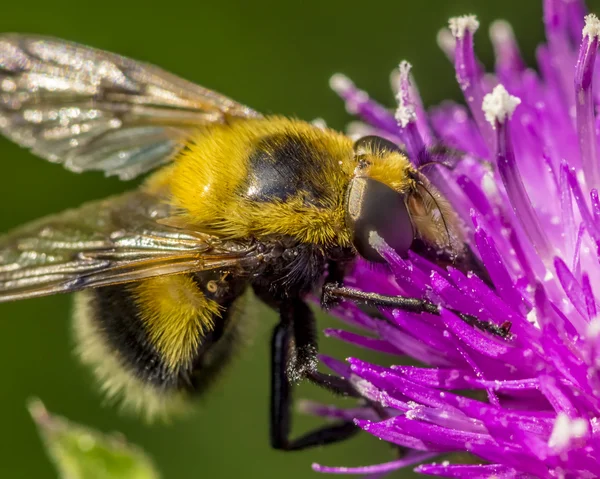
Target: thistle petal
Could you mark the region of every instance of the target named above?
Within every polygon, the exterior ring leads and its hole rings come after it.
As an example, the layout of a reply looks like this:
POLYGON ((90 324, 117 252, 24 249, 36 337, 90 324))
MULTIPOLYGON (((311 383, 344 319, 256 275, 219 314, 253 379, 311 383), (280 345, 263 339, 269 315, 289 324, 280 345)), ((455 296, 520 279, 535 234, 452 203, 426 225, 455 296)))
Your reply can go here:
MULTIPOLYGON (((443 267, 412 252, 402 259, 378 237, 371 242, 388 264, 389 270, 374 269, 359 260, 345 280, 352 287, 387 295, 407 294, 436 304, 438 315, 380 308, 380 317, 369 318, 354 305, 342 304, 335 314, 363 330, 360 334, 329 330, 328 334, 357 345, 398 356, 394 366, 382 366, 354 358, 333 365, 367 401, 363 407, 386 413, 366 418, 363 409, 356 411, 356 425, 378 438, 409 449, 406 458, 371 468, 314 468, 320 472, 378 474, 417 463, 411 461, 442 453, 469 452, 483 464, 453 464, 449 461, 418 466, 416 472, 444 477, 487 478, 600 478, 600 323, 596 284, 600 284, 600 167, 598 155, 600 120, 594 113, 599 101, 600 66, 595 60, 600 34, 600 21, 593 15, 586 16, 582 0, 543 0, 547 43, 536 50, 540 75, 525 65, 510 26, 505 22, 494 22, 490 32, 497 58, 495 76, 486 75, 473 50, 473 36, 479 25, 474 16, 456 17, 438 36, 438 42, 454 64, 467 107, 446 102, 426 113, 413 92, 407 66, 396 78, 400 125, 395 126, 397 136, 407 142, 412 162, 419 165, 426 156, 417 149, 440 143, 465 150, 467 160, 431 179, 441 190, 464 223, 464 237, 488 275, 484 279, 456 264, 443 267), (404 354, 419 362, 419 366, 403 366, 404 354), (495 172, 482 166, 482 161, 495 160, 495 172), (492 333, 510 327, 511 337, 492 333)), ((390 134, 378 117, 369 123, 372 130, 390 134)), ((322 416, 345 414, 337 410, 318 409, 322 416)))

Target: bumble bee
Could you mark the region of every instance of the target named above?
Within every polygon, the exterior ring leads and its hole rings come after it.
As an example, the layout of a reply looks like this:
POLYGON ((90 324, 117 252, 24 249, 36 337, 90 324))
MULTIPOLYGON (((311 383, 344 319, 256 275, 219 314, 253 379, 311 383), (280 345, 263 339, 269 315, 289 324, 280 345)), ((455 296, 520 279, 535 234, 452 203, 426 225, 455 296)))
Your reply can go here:
POLYGON ((75 172, 97 170, 126 181, 159 167, 137 190, 38 220, 0 237, 0 302, 75 291, 74 331, 79 356, 93 371, 106 393, 148 416, 165 415, 185 407, 190 397, 202 392, 228 361, 244 320, 244 300, 250 292, 279 312, 280 319, 273 332, 271 347, 271 444, 278 449, 293 450, 343 439, 357 430, 351 422, 332 425, 295 440, 289 438, 292 382, 305 378, 334 391, 348 392, 348 384, 317 371, 316 327, 306 299, 309 294, 325 291, 328 298, 349 298, 418 311, 437 312, 436 306, 424 300, 364 294, 341 286, 347 269, 358 256, 374 262, 384 262, 371 241, 375 233, 402 256, 417 243, 436 251, 447 251, 471 264, 451 208, 397 145, 378 137, 366 137, 355 143, 345 135, 298 120, 263 115, 215 92, 193 84, 157 68, 118 55, 51 38, 14 34, 0 35, 0 131, 35 154, 75 172))

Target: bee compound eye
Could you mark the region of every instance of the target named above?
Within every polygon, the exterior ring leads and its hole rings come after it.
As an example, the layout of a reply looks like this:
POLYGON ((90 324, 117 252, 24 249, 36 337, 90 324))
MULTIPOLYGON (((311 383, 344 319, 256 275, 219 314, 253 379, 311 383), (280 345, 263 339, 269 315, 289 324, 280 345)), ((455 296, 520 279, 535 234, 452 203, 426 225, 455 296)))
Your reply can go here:
POLYGON ((357 177, 352 180, 348 188, 346 199, 346 225, 351 230, 353 244, 359 254, 368 261, 377 262, 384 262, 383 258, 371 245, 369 240, 372 232, 380 236, 393 249, 401 256, 405 256, 411 246, 415 236, 414 228, 406 204, 404 195, 397 192, 383 183, 371 178, 357 177))
POLYGON ((403 153, 402 148, 393 142, 384 138, 374 135, 369 135, 359 139, 355 142, 353 147, 354 151, 357 156, 361 155, 368 151, 379 154, 387 152, 392 152, 403 153))

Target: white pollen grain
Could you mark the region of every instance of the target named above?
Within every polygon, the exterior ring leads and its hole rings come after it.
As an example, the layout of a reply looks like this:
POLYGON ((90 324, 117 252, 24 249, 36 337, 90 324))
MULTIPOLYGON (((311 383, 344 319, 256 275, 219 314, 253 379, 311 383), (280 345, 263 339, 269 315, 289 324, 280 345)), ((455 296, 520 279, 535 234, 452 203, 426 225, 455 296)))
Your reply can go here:
POLYGON ((558 415, 555 421, 551 435, 548 442, 548 446, 554 449, 562 449, 568 444, 569 440, 568 430, 569 432, 569 419, 567 415, 561 412, 558 415))
POLYGON ((410 75, 411 70, 413 65, 409 62, 405 60, 404 60, 400 62, 398 69, 399 73, 406 76, 410 75))
POLYGON ((503 123, 506 119, 511 117, 514 111, 521 101, 518 97, 510 95, 502 84, 498 84, 491 93, 485 95, 482 105, 486 120, 494 127, 497 122, 503 123))
POLYGON ((585 437, 588 433, 589 426, 587 421, 582 418, 578 418, 571 420, 565 413, 561 412, 558 414, 554 424, 552 432, 548 441, 548 446, 557 451, 563 450, 568 446, 572 439, 575 439, 585 437))
POLYGON ((573 438, 581 438, 586 436, 588 431, 588 423, 585 419, 581 418, 577 418, 572 421, 570 427, 570 436, 573 438))
MULTIPOLYGON (((398 104, 395 114, 395 118, 399 125, 404 128, 411 122, 416 121, 416 113, 413 105, 405 103, 405 95, 409 93, 399 88, 396 97, 398 104)), ((399 72, 400 78, 406 78, 408 79, 412 65, 406 61, 402 61, 399 66, 399 72)))
POLYGON ((385 242, 381 236, 376 232, 372 230, 369 234, 369 242, 370 246, 374 248, 376 250, 378 250, 386 246, 385 242))
POLYGON ((411 122, 416 121, 416 114, 414 108, 410 105, 405 105, 400 103, 396 110, 395 114, 395 118, 399 125, 404 128, 411 122))
POLYGON ((467 30, 472 34, 476 32, 479 27, 479 22, 475 15, 466 15, 462 16, 450 18, 449 22, 449 26, 453 36, 459 39, 463 38, 465 33, 467 30))
POLYGON ((591 41, 595 38, 600 38, 600 21, 595 14, 589 14, 585 16, 585 25, 582 31, 582 35, 585 37, 586 35, 591 41))

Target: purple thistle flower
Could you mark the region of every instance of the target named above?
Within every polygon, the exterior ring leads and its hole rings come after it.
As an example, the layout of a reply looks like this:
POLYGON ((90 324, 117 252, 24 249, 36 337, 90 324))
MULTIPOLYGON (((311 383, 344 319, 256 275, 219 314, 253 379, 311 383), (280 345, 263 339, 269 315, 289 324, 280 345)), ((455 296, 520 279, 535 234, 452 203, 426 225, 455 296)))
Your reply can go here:
POLYGON ((304 408, 323 417, 353 418, 358 426, 375 436, 409 450, 405 456, 391 463, 355 468, 313 466, 316 471, 380 476, 399 468, 415 465, 418 472, 446 477, 551 478, 600 478, 600 323, 597 297, 600 280, 600 168, 598 148, 600 77, 596 55, 600 34, 600 22, 595 15, 585 15, 585 6, 578 0, 544 0, 544 14, 547 42, 537 49, 538 72, 525 67, 509 24, 496 21, 490 31, 496 54, 495 74, 485 73, 473 50, 474 35, 479 25, 473 15, 450 20, 450 30, 439 33, 440 46, 455 64, 457 78, 468 106, 448 102, 425 112, 410 74, 410 64, 403 62, 393 80, 399 102, 395 116, 340 74, 332 78, 332 86, 346 102, 347 109, 365 122, 351 125, 351 135, 375 134, 402 144, 416 165, 428 162, 427 148, 439 142, 467 154, 453 169, 431 167, 428 176, 452 204, 462 222, 467 241, 479 255, 490 277, 493 288, 474 274, 464 274, 454 267, 442 268, 413 253, 403 260, 376 235, 370 242, 390 264, 388 272, 359 261, 346 284, 366 291, 426 298, 440 306, 441 315, 381 309, 386 321, 370 317, 352 303, 343 303, 332 312, 362 332, 328 330, 325 334, 358 346, 396 356, 410 356, 425 365, 385 367, 352 358, 342 362, 325 356, 321 359, 335 373, 349 380, 370 405, 347 410, 310 404, 304 408), (512 336, 508 341, 467 325, 455 314, 455 310, 498 325, 512 323, 512 336), (438 457, 451 452, 468 452, 479 458, 482 464, 431 463, 438 457), (460 390, 481 391, 466 398, 460 390))

